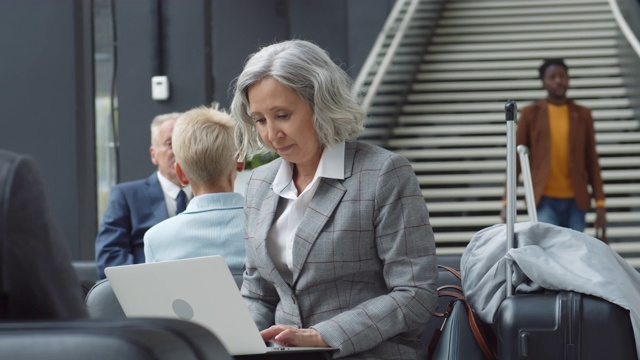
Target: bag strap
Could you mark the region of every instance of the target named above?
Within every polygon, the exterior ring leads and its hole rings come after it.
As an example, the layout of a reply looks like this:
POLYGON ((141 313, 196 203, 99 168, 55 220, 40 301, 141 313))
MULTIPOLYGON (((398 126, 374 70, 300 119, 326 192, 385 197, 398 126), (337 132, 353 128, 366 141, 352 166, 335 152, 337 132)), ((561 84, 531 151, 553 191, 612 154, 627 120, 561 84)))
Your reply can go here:
MULTIPOLYGON (((451 297, 455 299, 459 299, 464 300, 464 296, 462 292, 462 288, 457 285, 444 285, 437 288, 438 297, 451 297), (454 289, 452 290, 449 289, 454 289)), ((452 305, 451 301, 444 313, 434 312, 433 315, 437 317, 447 317, 450 312, 452 305)))
POLYGON ((460 280, 462 280, 462 277, 460 272, 456 270, 451 267, 444 265, 437 265, 438 268, 446 270, 450 272, 460 280))
POLYGON ((473 310, 466 300, 463 300, 463 302, 467 308, 469 324, 472 332, 478 344, 486 359, 492 360, 496 360, 496 355, 495 353, 488 344, 476 320, 475 314, 473 310))
MULTIPOLYGON (((437 290, 438 296, 448 296, 454 298, 449 303, 444 313, 433 313, 434 316, 445 318, 441 327, 440 330, 435 332, 429 344, 429 354, 432 354, 439 339, 443 328, 451 312, 456 301, 460 301, 463 303, 467 310, 469 325, 475 339, 486 359, 491 360, 496 360, 496 355, 488 343, 476 319, 475 313, 464 296, 463 288, 457 285, 449 284, 438 287, 437 290)), ((459 280, 463 280, 460 272, 446 265, 436 265, 440 268, 448 271, 458 278, 459 280)))
MULTIPOLYGON (((444 297, 442 296, 450 297, 458 299, 464 299, 463 290, 461 286, 451 284, 447 284, 437 288, 438 297, 444 297)), ((444 265, 439 265, 438 263, 437 268, 447 270, 460 280, 461 280, 461 273, 451 267, 444 265)), ((445 312, 434 312, 433 315, 439 317, 446 317, 448 313, 445 309, 445 312)), ((451 303, 449 304, 452 307, 451 303)))

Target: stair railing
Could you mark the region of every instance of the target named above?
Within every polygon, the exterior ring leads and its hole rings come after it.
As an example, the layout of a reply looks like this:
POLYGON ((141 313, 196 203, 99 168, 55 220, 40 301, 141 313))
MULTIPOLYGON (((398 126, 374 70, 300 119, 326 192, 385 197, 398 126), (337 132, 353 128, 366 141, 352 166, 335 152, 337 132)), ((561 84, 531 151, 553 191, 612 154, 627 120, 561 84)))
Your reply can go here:
POLYGON ((609 0, 609 4, 616 22, 617 22, 619 28, 627 40, 629 44, 633 49, 640 59, 640 43, 638 39, 634 33, 629 26, 627 22, 621 12, 616 0, 609 0))
POLYGON ((636 71, 640 66, 640 42, 637 40, 640 35, 640 26, 634 20, 640 16, 640 4, 634 0, 609 0, 609 6, 619 29, 618 43, 621 71, 628 98, 636 118, 640 117, 640 74, 636 71))
POLYGON ((359 97, 367 77, 373 71, 375 71, 375 75, 361 103, 362 107, 367 111, 378 88, 404 36, 417 7, 419 0, 399 0, 395 4, 385 24, 354 83, 353 92, 356 97, 359 97), (393 34, 393 38, 388 49, 378 67, 376 68, 376 60, 383 47, 385 40, 393 34), (402 14, 402 10, 408 1, 411 1, 400 24, 396 25, 398 20, 402 14))

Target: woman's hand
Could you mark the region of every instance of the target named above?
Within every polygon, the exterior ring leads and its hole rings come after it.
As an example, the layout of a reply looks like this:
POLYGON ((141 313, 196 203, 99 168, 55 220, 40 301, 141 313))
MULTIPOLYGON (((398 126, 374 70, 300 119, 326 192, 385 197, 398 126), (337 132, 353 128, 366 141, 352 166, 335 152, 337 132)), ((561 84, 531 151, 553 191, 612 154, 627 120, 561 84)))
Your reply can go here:
POLYGON ((313 329, 301 329, 285 325, 274 325, 267 329, 261 331, 261 335, 264 341, 270 341, 280 346, 291 347, 298 347, 302 346, 307 347, 328 347, 328 345, 317 331, 313 329))

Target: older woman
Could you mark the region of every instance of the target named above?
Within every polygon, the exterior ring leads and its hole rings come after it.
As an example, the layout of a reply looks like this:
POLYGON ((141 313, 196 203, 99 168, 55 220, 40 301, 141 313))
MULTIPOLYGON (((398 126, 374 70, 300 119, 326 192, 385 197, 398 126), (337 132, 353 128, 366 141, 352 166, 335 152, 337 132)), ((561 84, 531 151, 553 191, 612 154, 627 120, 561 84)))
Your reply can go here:
POLYGON ((424 357, 426 346, 418 339, 437 302, 436 285, 435 244, 426 206, 410 163, 406 159, 386 150, 353 140, 361 133, 365 114, 350 94, 350 79, 340 67, 333 63, 326 52, 310 42, 293 40, 267 46, 251 56, 237 80, 231 113, 239 121, 238 136, 241 156, 268 150, 275 151, 281 158, 254 170, 247 185, 245 206, 246 224, 245 234, 247 255, 242 294, 264 339, 286 346, 329 346, 337 348, 334 357, 393 359, 415 359, 424 357))

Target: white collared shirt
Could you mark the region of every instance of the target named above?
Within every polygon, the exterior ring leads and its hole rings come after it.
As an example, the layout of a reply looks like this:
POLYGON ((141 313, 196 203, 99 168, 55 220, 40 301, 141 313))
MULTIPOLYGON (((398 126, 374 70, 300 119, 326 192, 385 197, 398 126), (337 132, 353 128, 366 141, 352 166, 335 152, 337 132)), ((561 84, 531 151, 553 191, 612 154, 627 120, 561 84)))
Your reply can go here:
POLYGON ((334 147, 324 149, 314 177, 307 187, 299 195, 293 181, 293 164, 283 159, 280 167, 275 177, 272 188, 275 193, 281 197, 275 216, 275 221, 268 234, 267 243, 267 249, 276 267, 287 282, 291 284, 293 275, 293 245, 296 232, 313 197, 320 182, 320 177, 344 180, 344 165, 345 143, 343 142, 334 147))
POLYGON ((162 189, 169 217, 172 217, 176 215, 176 203, 178 194, 181 189, 184 191, 187 198, 187 204, 193 196, 191 188, 188 184, 185 188, 181 188, 173 183, 162 175, 158 170, 156 173, 162 189))

